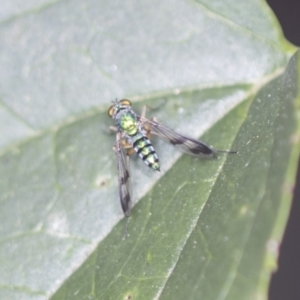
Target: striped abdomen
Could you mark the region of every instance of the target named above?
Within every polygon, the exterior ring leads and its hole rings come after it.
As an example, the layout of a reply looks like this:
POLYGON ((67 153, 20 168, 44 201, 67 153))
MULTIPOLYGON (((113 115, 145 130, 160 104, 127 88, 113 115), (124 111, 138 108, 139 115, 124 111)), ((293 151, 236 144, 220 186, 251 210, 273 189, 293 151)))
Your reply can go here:
POLYGON ((160 166, 158 157, 150 141, 147 137, 140 133, 137 133, 136 135, 132 137, 134 150, 135 150, 138 155, 142 158, 146 165, 147 165, 153 169, 156 170, 160 171, 160 166))

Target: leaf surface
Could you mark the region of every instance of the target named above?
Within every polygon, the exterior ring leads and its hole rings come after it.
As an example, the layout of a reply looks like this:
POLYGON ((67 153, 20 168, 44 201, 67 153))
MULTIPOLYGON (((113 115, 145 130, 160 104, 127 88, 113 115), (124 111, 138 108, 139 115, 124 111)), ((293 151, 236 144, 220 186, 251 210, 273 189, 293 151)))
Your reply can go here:
POLYGON ((294 100, 297 94, 298 55, 294 56, 284 73, 293 48, 285 42, 268 8, 260 0, 237 4, 232 1, 129 1, 27 1, 20 4, 15 0, 8 3, 0 16, 0 92, 0 219, 0 299, 159 299, 251 299, 265 296, 270 272, 274 267, 278 245, 285 225, 295 170, 294 166, 298 152, 294 100), (122 240, 125 223, 118 198, 116 162, 112 148, 116 138, 107 130, 112 123, 106 113, 111 101, 116 98, 130 98, 137 113, 145 104, 157 109, 148 109, 147 114, 176 130, 202 140, 216 149, 238 151, 237 155, 220 153, 216 160, 203 160, 183 155, 162 141, 152 139, 162 165, 160 173, 149 170, 141 160, 130 157, 135 204, 129 224, 129 238, 122 240), (242 19, 236 17, 247 10, 242 19))

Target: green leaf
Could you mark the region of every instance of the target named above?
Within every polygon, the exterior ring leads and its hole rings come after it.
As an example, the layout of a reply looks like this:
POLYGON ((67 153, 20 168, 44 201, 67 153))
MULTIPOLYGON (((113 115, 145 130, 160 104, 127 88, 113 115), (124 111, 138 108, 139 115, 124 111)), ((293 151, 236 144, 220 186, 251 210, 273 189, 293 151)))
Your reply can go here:
POLYGON ((243 4, 229 1, 129 1, 43 1, 9 2, 1 12, 0 43, 0 192, 0 299, 265 299, 271 272, 275 269, 278 250, 290 206, 299 148, 299 126, 296 117, 299 106, 298 90, 299 55, 291 56, 295 49, 284 40, 273 16, 263 2, 253 0, 243 4), (216 149, 237 150, 238 154, 219 153, 216 160, 203 160, 181 154, 173 147, 153 138, 153 144, 161 160, 161 173, 148 169, 141 160, 131 156, 131 171, 135 204, 129 223, 129 238, 122 240, 125 223, 118 197, 116 161, 112 148, 116 138, 107 130, 112 123, 106 112, 115 97, 130 98, 137 113, 145 104, 157 109, 148 109, 147 115, 154 116, 170 127, 211 144, 216 149))

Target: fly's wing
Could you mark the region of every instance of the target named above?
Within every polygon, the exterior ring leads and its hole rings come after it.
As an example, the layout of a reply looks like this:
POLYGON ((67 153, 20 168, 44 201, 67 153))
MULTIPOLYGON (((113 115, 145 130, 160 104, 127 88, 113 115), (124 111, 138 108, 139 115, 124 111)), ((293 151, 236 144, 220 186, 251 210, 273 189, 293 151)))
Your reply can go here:
POLYGON ((155 120, 150 120, 141 117, 141 121, 146 124, 146 127, 149 127, 152 134, 154 134, 162 138, 171 144, 175 146, 180 150, 190 155, 196 156, 200 157, 211 158, 215 157, 215 153, 213 149, 208 146, 200 141, 185 135, 180 134, 176 132, 168 127, 160 123, 155 120))
POLYGON ((117 158, 117 163, 118 173, 119 195, 122 208, 123 211, 126 217, 129 217, 131 213, 131 183, 130 178, 129 161, 129 157, 125 154, 123 149, 121 145, 121 134, 117 132, 117 142, 116 144, 115 151, 117 158))

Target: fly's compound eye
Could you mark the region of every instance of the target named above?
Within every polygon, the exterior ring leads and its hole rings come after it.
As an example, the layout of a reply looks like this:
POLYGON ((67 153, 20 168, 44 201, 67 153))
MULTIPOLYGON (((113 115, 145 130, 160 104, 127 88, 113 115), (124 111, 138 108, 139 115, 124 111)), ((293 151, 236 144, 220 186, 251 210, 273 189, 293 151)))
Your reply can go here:
POLYGON ((120 103, 125 106, 131 106, 131 101, 127 99, 123 99, 119 101, 121 102, 120 103))
POLYGON ((112 117, 114 112, 114 106, 113 105, 109 108, 108 113, 109 117, 112 117))
POLYGON ((111 117, 113 117, 114 112, 119 110, 123 108, 128 106, 129 107, 131 106, 131 102, 130 101, 126 99, 123 99, 119 101, 114 102, 116 103, 110 107, 108 111, 108 115, 111 117))

